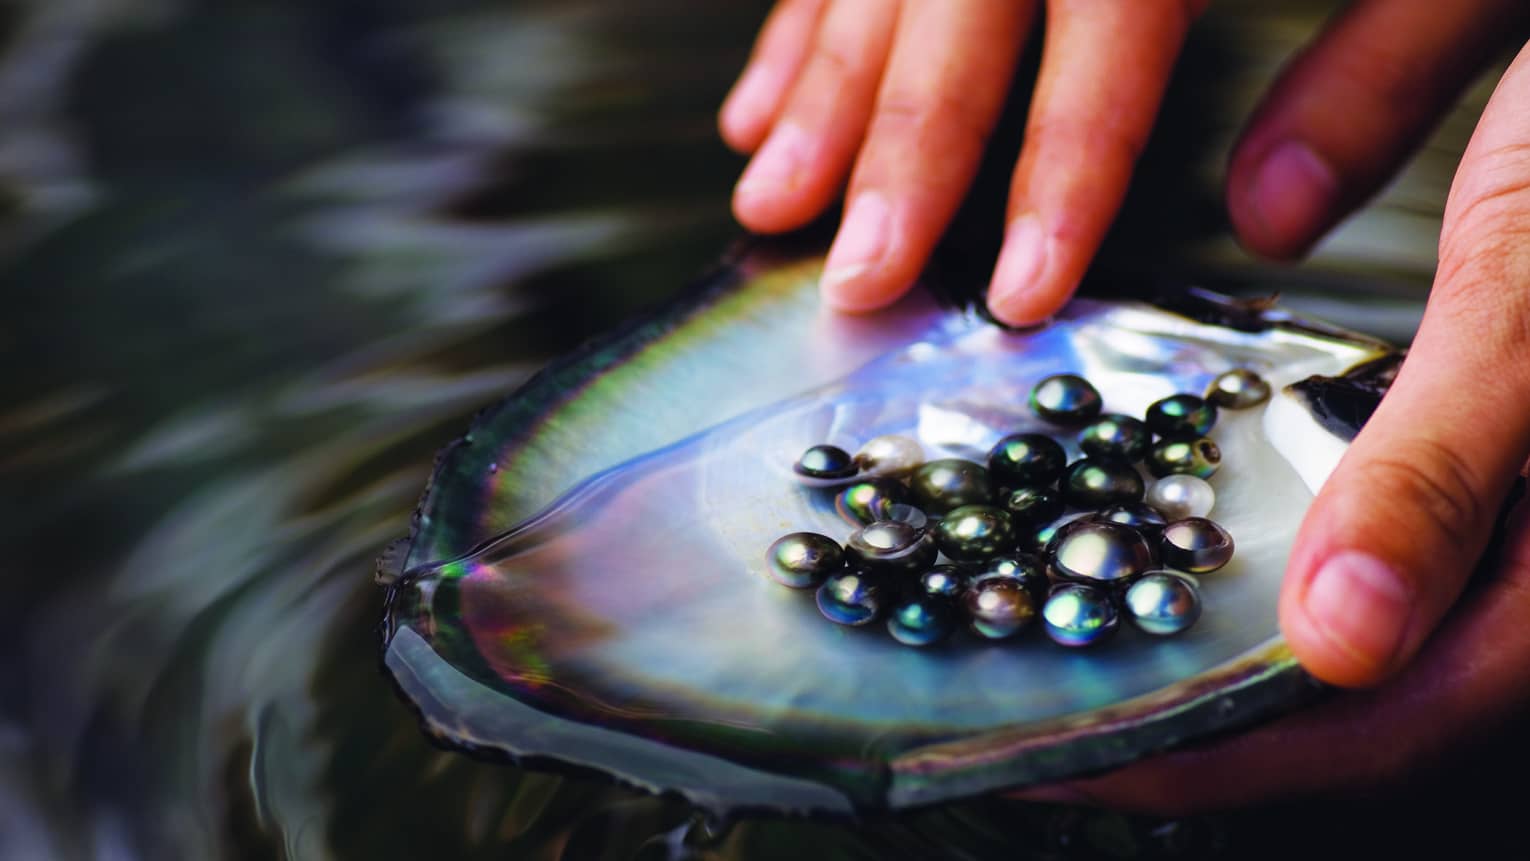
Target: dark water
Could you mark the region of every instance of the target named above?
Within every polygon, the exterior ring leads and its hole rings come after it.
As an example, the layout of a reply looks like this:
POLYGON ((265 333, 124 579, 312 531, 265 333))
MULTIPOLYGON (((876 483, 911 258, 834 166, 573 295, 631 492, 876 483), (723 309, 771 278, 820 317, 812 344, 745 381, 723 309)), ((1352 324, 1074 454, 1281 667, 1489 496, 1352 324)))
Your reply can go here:
MULTIPOLYGON (((709 837, 679 802, 630 793, 596 779, 523 771, 431 747, 378 668, 380 593, 370 575, 379 548, 403 533, 436 449, 551 356, 680 290, 734 239, 726 195, 740 163, 716 142, 711 114, 744 55, 764 4, 635 0, 594 2, 37 0, 0 6, 0 722, 0 858, 620 858, 698 853, 718 857, 1140 857, 1304 844, 1304 822, 1354 821, 1382 835, 1376 808, 1289 807, 1169 821, 983 799, 860 825, 745 821, 709 837)), ((1101 270, 1114 279, 1197 273, 1249 292, 1283 285, 1296 305, 1405 340, 1415 323, 1451 162, 1470 128, 1470 110, 1450 122, 1413 172, 1301 271, 1271 273, 1241 259, 1222 228, 1214 185, 1227 140, 1261 80, 1315 21, 1305 5, 1252 18, 1214 17, 1202 28, 1165 114, 1178 131, 1158 141, 1101 270), (1369 287, 1360 301, 1322 299, 1326 286, 1360 273, 1369 287)), ((956 273, 981 270, 1001 182, 988 182, 942 259, 956 273)))

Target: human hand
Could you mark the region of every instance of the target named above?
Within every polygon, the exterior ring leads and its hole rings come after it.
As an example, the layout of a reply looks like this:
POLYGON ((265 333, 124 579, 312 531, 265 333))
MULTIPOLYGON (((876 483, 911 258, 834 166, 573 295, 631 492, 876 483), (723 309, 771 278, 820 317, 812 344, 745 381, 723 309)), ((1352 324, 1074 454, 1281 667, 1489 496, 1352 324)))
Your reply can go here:
MULTIPOLYGON (((970 185, 990 132, 1001 111, 1021 47, 1038 16, 1040 0, 780 0, 762 31, 754 55, 722 108, 719 123, 724 139, 738 151, 756 153, 735 188, 734 211, 743 225, 765 234, 803 226, 831 204, 849 175, 844 218, 826 262, 821 291, 827 303, 842 310, 865 311, 891 304, 914 283, 970 185)), ((1207 0, 1048 0, 1042 68, 1032 98, 1025 139, 1013 176, 1006 233, 989 292, 989 309, 1003 322, 1019 325, 1041 321, 1055 312, 1072 294, 1119 208, 1138 154, 1143 148, 1186 30, 1207 0)))
MULTIPOLYGON (((1503 552, 1483 562, 1482 583, 1464 592, 1510 485, 1530 454, 1530 48, 1527 44, 1500 82, 1461 161, 1446 208, 1435 284, 1421 328, 1395 383, 1315 501, 1297 539, 1280 598, 1281 627, 1297 658, 1315 676, 1339 686, 1369 688, 1337 694, 1317 706, 1235 737, 1150 760, 1104 777, 1023 793, 1021 797, 1075 800, 1168 814, 1237 805, 1273 797, 1337 793, 1405 783, 1521 717, 1530 700, 1530 507, 1522 503, 1509 519, 1503 552)), ((1408 147, 1401 137, 1428 124, 1413 110, 1399 111, 1398 96, 1442 105, 1430 64, 1457 61, 1462 21, 1442 22, 1464 8, 1403 2, 1361 3, 1292 66, 1253 122, 1233 163, 1230 196, 1236 214, 1242 197, 1266 180, 1246 176, 1267 141, 1293 141, 1279 192, 1289 197, 1262 221, 1245 213, 1245 238, 1272 251, 1298 251, 1383 177, 1372 164, 1396 160, 1408 147), (1351 63, 1377 38, 1408 63, 1390 67, 1392 76, 1344 78, 1330 64, 1351 63), (1418 12, 1434 24, 1378 31, 1354 27, 1354 18, 1386 9, 1418 12)))

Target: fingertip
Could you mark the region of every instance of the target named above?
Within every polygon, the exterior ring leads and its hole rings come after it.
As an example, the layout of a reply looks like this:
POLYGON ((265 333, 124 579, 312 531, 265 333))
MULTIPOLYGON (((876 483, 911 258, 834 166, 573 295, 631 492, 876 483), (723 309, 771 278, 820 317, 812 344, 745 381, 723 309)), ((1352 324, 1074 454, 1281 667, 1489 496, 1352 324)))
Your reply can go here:
POLYGON ((1045 321, 1065 305, 1077 284, 1077 278, 1066 270, 1058 242, 1048 234, 1039 217, 1034 214, 1025 214, 1013 220, 1007 231, 989 288, 987 302, 989 310, 997 320, 1011 326, 1029 326, 1045 321))
POLYGON ((1280 611, 1281 628, 1295 657, 1310 674, 1327 683, 1342 687, 1371 687, 1383 681, 1408 659, 1407 640, 1417 598, 1403 577, 1389 565, 1362 551, 1346 550, 1330 555, 1306 580, 1282 596, 1280 611))
POLYGON ((724 101, 718 115, 718 130, 725 144, 739 154, 749 154, 757 149, 769 131, 773 110, 780 99, 768 76, 752 64, 741 76, 724 101))
POLYGON ((797 228, 811 220, 817 214, 817 208, 804 193, 816 146, 812 137, 795 123, 783 122, 772 131, 747 165, 734 190, 732 205, 734 214, 741 224, 757 233, 777 233, 797 228))
POLYGON ((1339 202, 1339 184, 1337 172, 1313 146, 1297 138, 1288 138, 1258 149, 1242 146, 1230 166, 1227 187, 1227 205, 1230 219, 1242 244, 1252 252, 1275 260, 1292 260, 1303 256, 1332 221, 1339 202))
POLYGON ((849 202, 838 232, 827 257, 820 283, 820 291, 825 303, 838 310, 861 314, 888 306, 904 293, 917 273, 909 271, 897 252, 894 237, 894 214, 892 202, 881 191, 872 189, 856 193, 849 202))

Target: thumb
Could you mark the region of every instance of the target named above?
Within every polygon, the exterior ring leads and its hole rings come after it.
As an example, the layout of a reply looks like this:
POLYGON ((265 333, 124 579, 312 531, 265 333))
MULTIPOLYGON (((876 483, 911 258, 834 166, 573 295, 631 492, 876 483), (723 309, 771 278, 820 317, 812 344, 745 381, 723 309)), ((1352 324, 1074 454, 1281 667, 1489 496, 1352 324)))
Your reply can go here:
POLYGON ((1497 509, 1530 449, 1530 166, 1530 48, 1526 46, 1500 82, 1463 157, 1447 204, 1435 284, 1417 337, 1395 383, 1307 513, 1279 600, 1281 627, 1297 659, 1316 677, 1341 686, 1362 686, 1380 682, 1407 663, 1458 596, 1487 542, 1497 509))

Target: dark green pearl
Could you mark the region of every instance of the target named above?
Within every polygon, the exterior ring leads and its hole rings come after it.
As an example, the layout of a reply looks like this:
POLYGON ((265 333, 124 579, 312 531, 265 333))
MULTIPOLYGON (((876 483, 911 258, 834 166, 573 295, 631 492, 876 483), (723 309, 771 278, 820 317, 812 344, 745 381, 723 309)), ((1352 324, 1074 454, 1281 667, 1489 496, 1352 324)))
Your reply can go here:
POLYGON ((1016 523, 1022 525, 1037 525, 1053 521, 1063 513, 1064 503, 1060 492, 1050 488, 1027 487, 1016 490, 1009 494, 1005 501, 1005 509, 1009 512, 1016 523))
POLYGON ((1045 572, 1046 565, 1041 557, 1028 554, 1017 554, 996 557, 971 570, 971 584, 975 585, 982 581, 990 579, 1002 579, 1013 580, 1033 594, 1038 606, 1045 598, 1050 586, 1050 581, 1045 572))
POLYGON ((868 624, 881 617, 888 604, 895 596, 886 578, 861 571, 849 570, 831 575, 819 588, 816 595, 816 601, 821 613, 831 621, 848 626, 860 626, 868 624))
POLYGON ((1000 440, 990 452, 988 464, 992 479, 1001 487, 1012 489, 1023 487, 1038 487, 1054 484, 1066 466, 1066 454, 1061 444, 1045 434, 1026 433, 1009 435, 1000 440))
POLYGON ((892 519, 892 506, 905 502, 907 491, 904 485, 892 479, 877 478, 860 480, 841 489, 835 496, 835 507, 839 514, 854 525, 864 525, 880 520, 892 519))
POLYGON ((1119 627, 1120 621, 1114 602, 1106 591, 1086 586, 1069 584, 1055 588, 1043 608, 1042 615, 1046 632, 1056 642, 1067 647, 1085 647, 1095 645, 1109 639, 1119 627))
POLYGON ((954 616, 949 601, 927 595, 912 598, 894 608, 887 622, 889 633, 902 644, 913 646, 928 646, 946 639, 954 629, 954 616))
POLYGON ((1165 439, 1154 446, 1147 460, 1147 468, 1156 477, 1161 478, 1171 474, 1185 474, 1204 479, 1211 477, 1219 467, 1221 459, 1220 449, 1211 439, 1203 438, 1188 440, 1165 439))
POLYGON ((1084 454, 1093 458, 1134 462, 1141 460, 1148 452, 1152 444, 1152 433, 1145 423, 1130 416, 1115 414, 1106 414, 1088 425, 1080 434, 1079 443, 1084 454))
POLYGON ((1029 398, 1029 405, 1036 414, 1047 421, 1060 424, 1081 424, 1092 420, 1100 414, 1103 404, 1100 393, 1084 378, 1071 374, 1061 374, 1045 378, 1034 387, 1029 398))
POLYGON ((1063 497, 1066 504, 1078 508, 1097 509, 1124 503, 1141 501, 1145 492, 1145 485, 1141 476, 1133 466, 1121 462, 1082 458, 1069 467, 1062 480, 1063 497))
POLYGON ((921 574, 915 581, 911 596, 927 595, 952 601, 960 597, 966 590, 969 580, 968 575, 955 565, 936 565, 921 574))
POLYGON ((782 584, 794 588, 816 587, 832 573, 843 567, 845 560, 844 549, 831 538, 817 533, 799 532, 786 535, 773 542, 767 553, 767 571, 773 579, 782 584))
POLYGON ((806 450, 795 464, 794 469, 799 475, 816 479, 834 479, 851 477, 857 473, 858 468, 850 454, 842 449, 831 445, 816 445, 806 450))
POLYGON ((910 485, 915 502, 928 513, 942 515, 953 509, 965 505, 989 503, 992 496, 992 487, 987 470, 979 464, 959 459, 949 458, 929 462, 916 469, 910 485))
POLYGON ((1016 579, 990 578, 973 582, 962 598, 962 606, 966 613, 971 631, 982 638, 996 640, 1012 636, 1029 626, 1037 614, 1038 606, 1035 596, 1016 579))
POLYGON ((1217 408, 1200 397, 1189 394, 1176 394, 1153 403, 1148 409, 1146 415, 1146 424, 1155 434, 1168 439, 1179 439, 1205 437, 1217 421, 1217 408))
POLYGON ((1210 384, 1205 395, 1206 400, 1219 407, 1233 409, 1244 409, 1256 406, 1268 400, 1271 395, 1271 388, 1268 382, 1252 371, 1245 369, 1234 369, 1218 376, 1210 384))
POLYGON ((978 562, 1013 549, 1018 537, 1009 513, 1003 509, 988 505, 965 505, 949 511, 935 528, 935 540, 941 551, 952 560, 959 562, 978 562))
POLYGON ((937 556, 937 549, 933 539, 927 531, 907 523, 895 521, 877 521, 851 534, 845 549, 848 559, 855 567, 881 574, 915 574, 924 570, 934 563, 937 556))
POLYGON ((1190 517, 1167 524, 1160 540, 1161 559, 1166 566, 1182 571, 1198 574, 1210 573, 1223 567, 1233 557, 1234 545, 1232 537, 1222 526, 1206 518, 1190 517))

